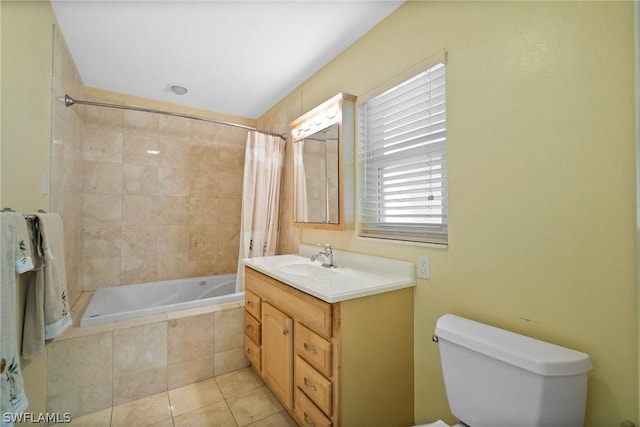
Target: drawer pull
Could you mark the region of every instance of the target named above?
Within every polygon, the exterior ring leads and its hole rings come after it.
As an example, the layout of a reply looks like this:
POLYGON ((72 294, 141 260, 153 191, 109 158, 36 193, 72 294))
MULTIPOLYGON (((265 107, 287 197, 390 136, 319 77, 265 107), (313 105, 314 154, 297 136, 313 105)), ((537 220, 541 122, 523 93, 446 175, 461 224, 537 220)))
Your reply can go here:
POLYGON ((283 331, 283 335, 285 335, 285 336, 289 334, 289 329, 287 328, 286 327, 283 331))
POLYGON ((304 414, 304 420, 306 424, 312 427, 315 427, 316 425, 315 423, 309 416, 305 411, 304 414))
POLYGON ((253 329, 252 325, 247 325, 246 328, 246 330, 250 332, 254 332, 254 327, 253 329))
POLYGON ((305 376, 304 381, 304 386, 308 389, 315 392, 316 390, 317 392, 317 389, 305 376))
POLYGON ((253 351, 249 348, 248 350, 247 348, 247 354, 251 356, 253 355, 253 351))
POLYGON ((307 343, 304 343, 303 346, 304 346, 304 350, 312 354, 317 354, 317 350, 312 346, 307 343))
POLYGON ((254 305, 254 302, 249 300, 245 302, 247 303, 246 304, 251 307, 255 306, 254 305))

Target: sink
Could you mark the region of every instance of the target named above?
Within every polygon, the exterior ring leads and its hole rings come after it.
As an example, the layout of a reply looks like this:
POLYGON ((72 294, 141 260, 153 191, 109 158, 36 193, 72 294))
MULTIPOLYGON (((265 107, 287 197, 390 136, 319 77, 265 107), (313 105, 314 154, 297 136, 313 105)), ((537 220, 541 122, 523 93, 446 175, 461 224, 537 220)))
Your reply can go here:
POLYGON ((283 273, 301 276, 322 276, 331 275, 339 272, 335 269, 331 269, 323 267, 319 264, 308 262, 310 263, 297 263, 283 264, 276 267, 276 269, 283 273))

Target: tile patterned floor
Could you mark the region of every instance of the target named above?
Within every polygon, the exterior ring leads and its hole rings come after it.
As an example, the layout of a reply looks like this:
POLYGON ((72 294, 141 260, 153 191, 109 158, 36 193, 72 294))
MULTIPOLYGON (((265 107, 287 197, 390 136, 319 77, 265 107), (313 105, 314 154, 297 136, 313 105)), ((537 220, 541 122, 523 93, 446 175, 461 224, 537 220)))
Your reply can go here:
POLYGON ((282 406, 251 368, 246 368, 206 380, 110 408, 74 419, 70 424, 63 424, 57 426, 86 427, 135 427, 139 426, 172 427, 296 427, 295 423, 282 406))

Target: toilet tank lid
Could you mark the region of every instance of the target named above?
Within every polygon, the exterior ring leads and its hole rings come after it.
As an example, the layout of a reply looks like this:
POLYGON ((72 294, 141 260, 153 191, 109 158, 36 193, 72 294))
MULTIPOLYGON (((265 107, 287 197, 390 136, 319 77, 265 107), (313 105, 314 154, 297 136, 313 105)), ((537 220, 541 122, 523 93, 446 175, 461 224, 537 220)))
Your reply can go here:
POLYGON ((591 361, 587 354, 474 321, 451 314, 446 314, 438 319, 435 332, 439 340, 445 340, 485 355, 538 374, 546 376, 560 376, 581 374, 587 372, 591 369, 591 361))

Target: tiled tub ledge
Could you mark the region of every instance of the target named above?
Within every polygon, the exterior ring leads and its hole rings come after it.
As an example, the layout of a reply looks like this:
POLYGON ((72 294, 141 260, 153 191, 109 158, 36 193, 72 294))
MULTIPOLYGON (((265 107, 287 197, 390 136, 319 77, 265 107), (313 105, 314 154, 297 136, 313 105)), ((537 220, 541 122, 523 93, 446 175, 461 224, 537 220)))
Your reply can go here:
POLYGON ((48 345, 47 366, 47 411, 60 413, 69 412, 74 418, 224 374, 249 366, 243 350, 243 300, 212 306, 195 308, 134 319, 83 327, 78 326, 81 316, 91 297, 91 291, 82 294, 72 309, 74 325, 48 345))

